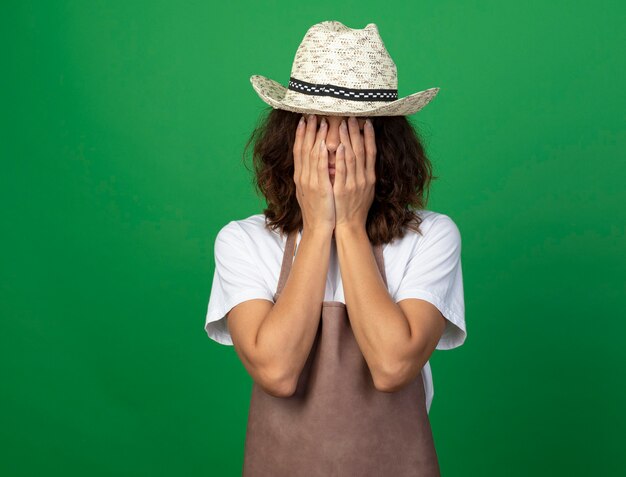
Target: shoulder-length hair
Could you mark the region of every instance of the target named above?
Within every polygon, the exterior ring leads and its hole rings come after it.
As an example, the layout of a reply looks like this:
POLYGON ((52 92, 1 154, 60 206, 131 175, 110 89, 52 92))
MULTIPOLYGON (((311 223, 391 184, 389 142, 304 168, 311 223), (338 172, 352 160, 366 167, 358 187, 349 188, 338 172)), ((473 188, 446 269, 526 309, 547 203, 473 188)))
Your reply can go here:
MULTIPOLYGON (((431 163, 426 155, 420 134, 405 116, 371 116, 375 132, 377 155, 375 163, 375 196, 367 217, 366 230, 372 244, 388 243, 397 237, 404 237, 406 226, 421 234, 420 226, 422 218, 414 211, 425 208, 428 198, 430 183, 439 177, 433 175, 431 163)), ((243 155, 244 163, 248 149, 253 145, 252 163, 253 181, 256 190, 266 198, 267 206, 263 211, 267 227, 286 234, 303 226, 299 203, 296 198, 296 186, 293 179, 294 169, 293 149, 296 127, 302 114, 270 107, 260 119, 245 146, 243 155)))

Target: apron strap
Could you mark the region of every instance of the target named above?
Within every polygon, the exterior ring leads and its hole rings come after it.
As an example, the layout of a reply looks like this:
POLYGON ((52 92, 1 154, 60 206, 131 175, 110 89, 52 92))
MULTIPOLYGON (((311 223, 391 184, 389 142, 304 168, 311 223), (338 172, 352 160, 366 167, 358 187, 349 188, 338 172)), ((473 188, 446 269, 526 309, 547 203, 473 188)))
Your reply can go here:
POLYGON ((283 289, 289 274, 295 254, 295 246, 296 240, 299 230, 295 229, 288 234, 285 247, 282 261, 280 274, 276 291, 274 295, 274 300, 275 302, 283 289))
POLYGON ((383 247, 382 243, 377 245, 373 246, 374 254, 380 273, 386 288, 388 288, 384 262, 383 247))

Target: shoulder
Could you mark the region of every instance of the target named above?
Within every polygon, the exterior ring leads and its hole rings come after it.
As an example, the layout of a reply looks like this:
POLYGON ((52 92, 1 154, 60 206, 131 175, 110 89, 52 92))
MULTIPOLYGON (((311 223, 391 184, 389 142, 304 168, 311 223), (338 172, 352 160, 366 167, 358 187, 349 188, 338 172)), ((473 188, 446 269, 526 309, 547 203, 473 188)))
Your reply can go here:
POLYGON ((242 219, 232 220, 223 226, 218 232, 217 237, 221 239, 235 235, 240 237, 247 236, 253 238, 272 233, 265 225, 265 216, 262 214, 255 214, 242 219))
POLYGON ((233 250, 234 247, 241 247, 249 251, 273 249, 281 244, 285 240, 279 233, 267 227, 264 214, 255 214, 242 219, 232 220, 223 226, 219 231, 216 237, 215 244, 216 250, 233 250))
POLYGON ((461 239, 460 230, 455 222, 449 215, 442 213, 432 211, 428 211, 429 213, 424 222, 424 236, 428 241, 428 238, 433 239, 445 239, 449 242, 456 243, 457 241, 460 245, 461 239))
POLYGON ((444 239, 448 242, 453 243, 461 243, 461 236, 460 231, 456 223, 449 215, 436 211, 424 209, 419 209, 414 212, 422 219, 419 227, 420 233, 411 228, 406 229, 404 237, 396 239, 392 242, 395 247, 408 248, 415 250, 425 244, 444 239))

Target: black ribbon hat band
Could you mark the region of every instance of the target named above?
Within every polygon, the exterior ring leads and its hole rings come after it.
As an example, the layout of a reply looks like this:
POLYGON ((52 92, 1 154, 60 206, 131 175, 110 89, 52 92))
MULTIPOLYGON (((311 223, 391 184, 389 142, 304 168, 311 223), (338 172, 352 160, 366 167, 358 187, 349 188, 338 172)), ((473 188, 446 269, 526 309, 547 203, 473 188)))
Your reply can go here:
POLYGON ((330 84, 316 84, 306 82, 290 77, 288 89, 300 92, 304 94, 322 96, 330 96, 358 101, 393 101, 398 99, 398 89, 362 89, 348 88, 330 84))

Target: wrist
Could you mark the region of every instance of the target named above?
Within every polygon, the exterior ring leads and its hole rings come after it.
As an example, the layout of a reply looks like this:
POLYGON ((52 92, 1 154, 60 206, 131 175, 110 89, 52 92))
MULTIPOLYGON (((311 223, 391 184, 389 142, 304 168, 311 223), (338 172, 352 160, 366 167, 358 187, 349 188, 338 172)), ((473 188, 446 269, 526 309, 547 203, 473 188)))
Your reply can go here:
POLYGON ((327 240, 331 238, 333 234, 333 228, 328 227, 316 226, 303 226, 302 232, 303 236, 312 237, 310 238, 322 240, 327 240))
POLYGON ((363 235, 367 236, 367 232, 365 224, 361 223, 349 222, 344 222, 335 225, 335 236, 338 240, 339 237, 350 237, 355 238, 359 236, 363 235))

